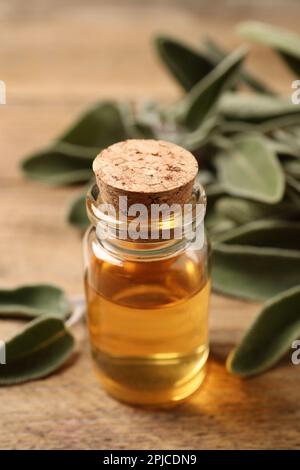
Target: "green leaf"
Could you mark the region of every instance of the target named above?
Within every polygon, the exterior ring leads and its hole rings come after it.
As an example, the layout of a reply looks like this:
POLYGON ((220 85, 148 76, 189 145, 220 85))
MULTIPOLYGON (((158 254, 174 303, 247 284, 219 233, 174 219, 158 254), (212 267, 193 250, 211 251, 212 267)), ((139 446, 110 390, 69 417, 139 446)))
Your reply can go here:
POLYGON ((274 151, 271 150, 264 138, 258 135, 245 134, 232 140, 232 147, 216 159, 216 163, 220 180, 226 191, 230 194, 272 204, 276 203, 282 199, 285 187, 285 181, 283 171, 274 151))
POLYGON ((119 141, 125 140, 129 137, 120 107, 115 102, 105 101, 99 103, 81 116, 79 118, 76 123, 67 130, 58 140, 72 145, 97 148, 98 152, 102 149, 110 145, 119 141))
POLYGON ((275 365, 287 352, 291 351, 292 344, 300 335, 300 317, 299 313, 300 297, 300 286, 297 286, 269 300, 263 307, 259 315, 238 346, 229 356, 227 362, 227 369, 232 373, 244 377, 255 375, 263 372, 275 365))
POLYGON ((257 43, 259 43, 270 47, 277 51, 277 52, 294 73, 299 77, 300 71, 300 36, 287 30, 269 25, 261 22, 250 21, 239 24, 238 31, 242 37, 257 43))
POLYGON ((300 223, 295 222, 268 220, 270 221, 263 220, 261 221, 255 221, 234 229, 223 235, 221 239, 219 239, 222 243, 240 245, 248 245, 260 247, 280 248, 287 250, 295 250, 300 252, 300 223))
POLYGON ((221 95, 232 83, 246 55, 246 49, 242 47, 231 54, 227 57, 218 65, 205 77, 193 87, 189 94, 177 105, 178 112, 184 124, 191 130, 195 130, 206 119, 209 112, 211 112, 217 103, 221 95))
POLYGON ((283 164, 283 166, 286 172, 290 175, 297 179, 300 179, 300 160, 296 161, 289 161, 283 164))
MULTIPOLYGON (((273 132, 273 138, 268 139, 268 143, 270 147, 271 148, 276 152, 280 159, 281 160, 285 161, 286 160, 290 161, 292 159, 299 159, 300 157, 300 149, 296 147, 292 141, 291 142, 287 142, 278 140, 275 140, 277 131, 278 132, 282 132, 277 130, 274 134, 273 132)), ((284 169, 285 167, 285 162, 283 165, 284 169)))
POLYGON ((220 243, 213 248, 212 261, 212 270, 213 286, 215 290, 223 294, 249 300, 265 300, 296 285, 300 284, 300 252, 298 255, 293 251, 272 248, 260 247, 254 247, 234 245, 228 245, 220 243))
POLYGON ((90 223, 87 215, 86 206, 86 195, 85 193, 75 198, 75 199, 72 203, 68 211, 67 215, 67 219, 70 224, 77 228, 81 230, 85 230, 89 225, 90 223))
POLYGON ((211 139, 212 135, 216 133, 218 124, 218 117, 215 115, 210 115, 196 130, 189 132, 184 131, 178 132, 179 139, 178 144, 191 151, 192 152, 196 151, 205 144, 211 139))
POLYGON ((215 182, 215 178, 214 174, 210 171, 206 169, 201 169, 198 173, 195 180, 198 184, 206 186, 207 185, 209 185, 215 182))
POLYGON ((215 213, 214 208, 217 201, 226 194, 222 185, 218 182, 214 182, 210 184, 205 188, 207 199, 206 215, 209 215, 215 213))
POLYGON ((89 159, 92 163, 92 161, 99 152, 101 150, 97 147, 87 147, 69 143, 61 141, 57 141, 51 146, 50 150, 70 156, 74 158, 75 157, 84 158, 89 159))
POLYGON ((216 202, 215 207, 216 212, 230 219, 238 224, 245 224, 252 221, 256 221, 260 219, 277 218, 287 218, 294 214, 299 213, 299 209, 293 204, 288 202, 271 205, 249 200, 225 196, 221 198, 216 202))
POLYGON ((59 288, 53 285, 43 284, 34 284, 12 289, 0 289, 0 316, 25 317, 51 316, 63 319, 66 318, 71 311, 71 307, 63 291, 59 288))
POLYGON ((290 175, 286 175, 286 179, 288 186, 292 188, 296 193, 300 194, 300 181, 289 174, 290 175))
MULTIPOLYGON (((220 120, 221 124, 222 131, 225 133, 248 132, 253 132, 268 133, 288 128, 291 126, 298 125, 300 124, 300 114, 294 113, 296 114, 285 115, 273 118, 267 118, 261 122, 249 122, 242 120, 220 120)), ((299 149, 294 146, 290 145, 289 154, 293 151, 296 152, 295 155, 299 154, 299 149)), ((281 142, 272 141, 274 145, 281 142)), ((287 146, 285 146, 285 150, 289 150, 287 146)))
MULTIPOLYGON (((290 118, 299 123, 300 111, 299 106, 292 104, 290 100, 287 100, 280 97, 275 97, 259 94, 252 94, 227 92, 227 93, 223 95, 219 103, 218 109, 223 116, 227 119, 235 121, 244 121, 250 123, 263 123, 266 121, 291 116, 290 118)), ((280 127, 276 122, 272 124, 275 129, 275 124, 280 127)), ((287 125, 291 125, 295 122, 291 121, 287 125)))
POLYGON ((214 67, 213 63, 203 54, 176 40, 165 36, 158 36, 155 40, 156 49, 161 59, 167 67, 170 72, 185 90, 188 91, 192 89, 194 85, 204 78, 208 74, 211 72, 214 67))
POLYGON ((74 339, 71 334, 67 331, 62 320, 55 318, 38 318, 30 323, 23 331, 6 343, 6 364, 0 366, 0 385, 12 385, 44 377, 58 369, 70 356, 74 347, 74 339))
MULTIPOLYGON (((294 220, 296 218, 298 221, 300 217, 300 191, 299 191, 291 186, 288 185, 286 189, 286 197, 289 202, 294 205, 294 206, 297 210, 296 217, 293 217, 294 220)), ((296 180, 294 180, 293 183, 293 184, 298 181, 296 180)))
POLYGON ((222 237, 224 232, 230 231, 236 227, 235 223, 230 219, 219 214, 213 211, 207 215, 205 225, 208 232, 210 240, 214 242, 215 241, 222 237))
MULTIPOLYGON (((257 92, 270 95, 275 95, 274 91, 251 73, 243 69, 242 69, 238 75, 241 80, 252 89, 257 92)), ((203 41, 203 44, 207 51, 208 55, 215 64, 219 63, 222 60, 228 55, 228 52, 223 49, 217 42, 207 36, 203 41)))
POLYGON ((21 166, 23 172, 28 178, 46 183, 50 185, 67 185, 86 182, 90 180, 93 174, 91 163, 91 160, 84 157, 73 156, 54 150, 48 149, 24 160, 21 166))

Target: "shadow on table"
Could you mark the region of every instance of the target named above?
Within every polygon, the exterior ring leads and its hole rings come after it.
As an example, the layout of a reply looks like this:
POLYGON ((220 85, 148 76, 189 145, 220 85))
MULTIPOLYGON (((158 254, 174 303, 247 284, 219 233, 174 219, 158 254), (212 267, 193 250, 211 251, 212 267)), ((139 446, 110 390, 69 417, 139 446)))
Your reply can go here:
POLYGON ((242 379, 227 372, 224 363, 228 352, 232 349, 232 345, 219 346, 215 348, 213 344, 208 366, 208 374, 202 386, 188 401, 171 409, 165 410, 152 410, 152 418, 156 420, 157 438, 163 440, 165 448, 178 447, 178 439, 181 443, 181 448, 193 449, 216 448, 284 448, 289 447, 289 442, 287 437, 295 419, 295 412, 298 408, 298 401, 297 394, 290 393, 292 388, 290 367, 285 360, 276 368, 262 375, 248 379, 242 379))

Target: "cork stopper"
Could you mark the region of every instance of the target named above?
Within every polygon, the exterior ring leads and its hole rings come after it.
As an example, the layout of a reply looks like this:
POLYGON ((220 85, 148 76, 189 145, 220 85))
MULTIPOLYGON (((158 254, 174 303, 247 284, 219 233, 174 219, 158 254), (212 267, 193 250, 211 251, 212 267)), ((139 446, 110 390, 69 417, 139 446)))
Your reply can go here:
POLYGON ((113 204, 118 209, 119 196, 127 196, 128 206, 135 203, 144 204, 147 208, 152 204, 184 204, 190 201, 195 177, 198 171, 198 165, 194 156, 188 151, 175 144, 159 140, 140 140, 132 139, 114 144, 102 151, 95 159, 93 163, 93 169, 102 199, 105 203, 113 204))

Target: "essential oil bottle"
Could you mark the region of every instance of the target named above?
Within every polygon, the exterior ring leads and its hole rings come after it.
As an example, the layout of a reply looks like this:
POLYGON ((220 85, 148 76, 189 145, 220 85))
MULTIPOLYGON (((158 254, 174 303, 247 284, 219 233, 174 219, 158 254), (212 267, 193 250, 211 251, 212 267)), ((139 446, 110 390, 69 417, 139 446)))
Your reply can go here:
POLYGON ((103 151, 96 157, 93 167, 96 177, 96 183, 87 194, 87 209, 91 225, 84 238, 85 286, 87 302, 88 324, 93 360, 97 374, 104 389, 118 400, 136 405, 167 406, 183 401, 199 388, 205 376, 208 353, 208 311, 210 288, 209 248, 203 227, 206 200, 203 188, 194 184, 198 169, 197 162, 191 153, 174 144, 152 140, 129 140, 111 146, 103 151))

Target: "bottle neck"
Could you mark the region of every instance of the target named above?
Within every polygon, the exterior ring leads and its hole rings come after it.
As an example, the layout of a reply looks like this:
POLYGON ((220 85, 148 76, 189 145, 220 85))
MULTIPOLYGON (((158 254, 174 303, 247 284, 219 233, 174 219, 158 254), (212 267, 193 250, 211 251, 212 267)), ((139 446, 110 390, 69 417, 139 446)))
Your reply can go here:
POLYGON ((190 203, 183 206, 177 205, 171 209, 160 206, 162 213, 152 217, 147 212, 141 216, 137 208, 138 215, 129 216, 127 212, 116 215, 115 211, 106 210, 106 205, 102 203, 98 188, 93 186, 87 196, 87 212, 90 220, 95 229, 96 238, 100 246, 115 256, 124 256, 137 259, 153 259, 171 257, 185 249, 188 245, 193 245, 194 249, 201 249, 205 243, 204 224, 204 218, 206 203, 206 198, 203 188, 198 185, 194 188, 190 203))
POLYGON ((168 240, 150 241, 146 243, 141 241, 137 242, 117 239, 107 239, 103 240, 97 238, 98 243, 101 244, 104 249, 115 256, 135 260, 156 260, 170 258, 184 251, 191 242, 184 238, 179 240, 175 239, 168 240))

